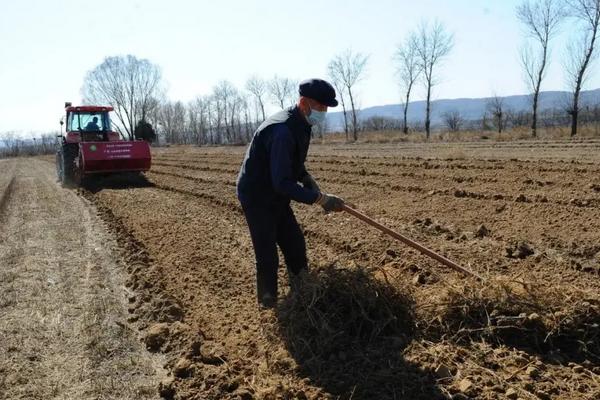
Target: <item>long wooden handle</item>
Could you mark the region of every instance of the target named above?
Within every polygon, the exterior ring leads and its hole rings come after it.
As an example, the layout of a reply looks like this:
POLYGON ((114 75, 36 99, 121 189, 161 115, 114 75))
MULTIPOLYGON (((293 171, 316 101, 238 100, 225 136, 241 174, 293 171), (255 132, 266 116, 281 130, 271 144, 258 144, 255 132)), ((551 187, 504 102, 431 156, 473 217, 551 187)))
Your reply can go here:
POLYGON ((477 279, 483 281, 483 278, 477 274, 457 264, 445 257, 404 236, 377 222, 366 215, 349 206, 344 204, 343 206, 343 210, 372 226, 402 242, 414 248, 422 253, 455 270, 476 278, 477 279))

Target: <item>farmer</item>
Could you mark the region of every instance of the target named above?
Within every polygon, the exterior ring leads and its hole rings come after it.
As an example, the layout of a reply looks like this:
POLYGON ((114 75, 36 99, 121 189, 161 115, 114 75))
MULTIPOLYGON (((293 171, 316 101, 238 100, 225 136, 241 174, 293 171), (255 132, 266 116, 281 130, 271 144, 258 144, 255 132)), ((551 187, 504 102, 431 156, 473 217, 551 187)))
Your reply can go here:
POLYGON ((299 83, 299 100, 295 106, 277 113, 266 120, 258 127, 248 148, 237 180, 237 194, 247 221, 255 253, 257 273, 257 294, 259 305, 266 308, 274 307, 277 300, 278 245, 282 252, 288 269, 288 277, 291 284, 297 281, 308 270, 305 239, 290 206, 291 200, 307 204, 319 204, 326 212, 341 211, 344 201, 334 195, 322 193, 313 177, 306 170, 304 164, 307 156, 311 135, 311 127, 324 121, 328 107, 334 107, 338 105, 333 87, 326 81, 318 79, 310 79, 299 83))
POLYGON ((92 120, 93 121, 88 122, 88 123, 85 128, 85 131, 99 131, 100 129, 100 128, 97 122, 98 122, 98 117, 94 116, 92 120))

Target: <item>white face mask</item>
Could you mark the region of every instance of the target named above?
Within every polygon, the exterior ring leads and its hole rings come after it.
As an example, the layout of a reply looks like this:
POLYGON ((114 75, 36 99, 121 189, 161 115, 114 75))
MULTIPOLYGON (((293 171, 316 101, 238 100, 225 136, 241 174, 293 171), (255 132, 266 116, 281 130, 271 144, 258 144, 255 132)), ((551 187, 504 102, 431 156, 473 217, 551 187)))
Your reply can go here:
POLYGON ((325 111, 318 111, 311 108, 311 114, 307 116, 307 120, 310 125, 317 125, 325 121, 327 112, 325 111))

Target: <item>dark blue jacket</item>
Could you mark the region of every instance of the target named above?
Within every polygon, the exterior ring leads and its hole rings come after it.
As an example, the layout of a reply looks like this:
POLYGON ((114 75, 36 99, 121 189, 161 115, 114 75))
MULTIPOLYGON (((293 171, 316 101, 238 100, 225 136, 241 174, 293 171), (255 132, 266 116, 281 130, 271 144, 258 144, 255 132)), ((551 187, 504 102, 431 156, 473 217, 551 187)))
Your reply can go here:
POLYGON ((245 204, 260 203, 266 204, 287 203, 292 200, 308 204, 314 203, 318 197, 318 192, 304 188, 297 182, 307 175, 304 163, 306 159, 311 136, 311 127, 296 106, 275 114, 263 122, 256 131, 246 153, 237 181, 237 194, 240 201, 245 204))

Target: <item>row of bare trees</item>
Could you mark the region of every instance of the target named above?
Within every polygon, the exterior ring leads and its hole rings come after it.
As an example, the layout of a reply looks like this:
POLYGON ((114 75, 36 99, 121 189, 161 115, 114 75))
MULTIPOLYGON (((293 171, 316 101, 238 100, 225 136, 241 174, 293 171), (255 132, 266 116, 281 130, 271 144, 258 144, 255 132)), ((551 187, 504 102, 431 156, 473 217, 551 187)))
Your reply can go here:
MULTIPOLYGON (((516 14, 525 30, 527 41, 520 49, 520 57, 527 86, 531 94, 531 132, 533 137, 537 136, 539 105, 539 99, 544 78, 548 69, 551 52, 551 42, 566 19, 571 19, 574 28, 566 52, 563 63, 568 88, 572 95, 570 104, 565 111, 571 116, 571 136, 577 135, 580 93, 590 73, 590 66, 597 57, 597 39, 599 34, 600 14, 600 0, 525 0, 517 7, 516 14)), ((404 41, 397 47, 394 58, 398 79, 403 92, 403 120, 402 129, 406 134, 409 130, 407 116, 412 91, 417 83, 422 83, 426 93, 425 131, 428 139, 430 135, 431 96, 433 87, 439 83, 438 70, 445 57, 449 54, 453 46, 453 37, 438 20, 431 25, 423 21, 417 29, 409 33, 404 41)), ((455 113, 444 114, 444 119, 451 130, 455 129, 461 122, 455 113)), ((499 121, 503 121, 497 102, 491 114, 499 121)), ((503 128, 502 123, 498 123, 499 131, 503 128)), ((496 102, 500 99, 494 96, 496 102)))
POLYGON ((158 107, 147 117, 150 123, 157 127, 158 133, 169 143, 198 144, 225 144, 244 143, 249 140, 253 132, 267 117, 265 110, 269 104, 282 109, 292 106, 297 99, 297 84, 294 80, 277 76, 268 81, 255 75, 247 80, 245 88, 241 89, 236 87, 229 81, 221 81, 215 86, 210 94, 196 97, 188 103, 164 100, 158 103, 158 107))
POLYGON ((426 94, 425 130, 427 139, 429 139, 431 130, 431 107, 432 89, 439 83, 438 70, 440 64, 453 48, 453 35, 448 32, 439 20, 431 24, 423 21, 416 30, 409 33, 404 42, 398 46, 394 58, 397 73, 401 88, 404 92, 403 101, 403 132, 408 133, 408 126, 407 115, 411 94, 415 84, 419 82, 423 84, 426 94))
POLYGON ((32 155, 50 154, 56 152, 56 146, 57 134, 49 133, 28 139, 24 139, 19 135, 14 132, 4 132, 0 134, 0 158, 7 157, 14 157, 32 155))
POLYGON ((150 122, 156 126, 158 132, 164 139, 168 143, 194 144, 198 145, 211 144, 228 144, 243 143, 247 141, 253 129, 260 120, 262 112, 256 115, 252 110, 249 96, 227 81, 222 81, 213 88, 212 94, 197 97, 186 104, 180 101, 164 101, 150 117, 150 122))
POLYGON ((266 119, 266 109, 269 104, 282 109, 293 105, 297 97, 297 84, 295 80, 277 75, 268 80, 255 75, 249 78, 244 89, 236 88, 231 82, 224 80, 218 83, 210 94, 198 97, 187 103, 167 100, 165 95, 160 68, 146 59, 139 59, 132 55, 108 57, 86 75, 82 89, 83 102, 87 104, 109 104, 114 107, 116 116, 115 127, 128 137, 133 137, 137 126, 141 123, 149 124, 169 143, 215 144, 220 143, 239 143, 246 142, 255 128, 266 119))
MULTIPOLYGON (((501 133, 510 129, 531 127, 532 119, 532 112, 525 110, 515 110, 507 106, 504 98, 495 95, 487 100, 485 108, 479 118, 467 118, 457 109, 451 109, 441 114, 439 119, 440 127, 449 132, 469 131, 494 131, 501 133)), ((552 108, 545 108, 538 113, 538 126, 545 128, 563 128, 570 125, 570 116, 564 112, 565 106, 556 106, 552 108)), ((371 116, 360 121, 359 129, 363 131, 401 131, 404 126, 402 118, 398 118, 379 116, 371 116)), ((587 131, 595 135, 600 135, 600 104, 586 105, 580 109, 579 121, 587 127, 587 131)), ((413 121, 411 125, 411 132, 422 133, 426 132, 424 121, 413 121)))
MULTIPOLYGON (((247 141, 255 128, 266 119, 269 106, 282 109, 292 105, 297 97, 297 81, 277 75, 269 80, 253 74, 247 81, 244 88, 240 89, 227 81, 222 81, 215 86, 211 94, 201 96, 186 104, 165 100, 160 68, 146 60, 129 55, 108 58, 87 74, 82 89, 83 98, 86 103, 112 104, 115 108, 119 129, 132 138, 136 126, 141 120, 154 124, 158 133, 171 143, 237 143, 247 141)), ((600 0, 525 0, 517 9, 517 16, 525 28, 528 40, 520 52, 526 82, 532 94, 531 125, 532 135, 536 136, 540 93, 550 59, 551 43, 565 18, 573 18, 576 38, 569 42, 565 64, 566 75, 571 86, 572 98, 567 111, 571 118, 572 136, 576 135, 579 110, 579 97, 597 53, 595 49, 600 19, 600 0)), ((439 20, 431 22, 424 21, 397 47, 394 58, 398 79, 403 91, 403 112, 402 129, 406 134, 409 129, 407 118, 411 95, 416 85, 422 85, 426 96, 424 123, 425 134, 428 139, 431 133, 431 104, 434 87, 440 83, 440 68, 454 46, 453 36, 439 20)), ((333 57, 327 66, 328 75, 336 89, 342 110, 343 125, 347 140, 357 140, 361 125, 359 115, 360 103, 356 85, 365 78, 369 56, 349 49, 333 57)), ((503 113, 499 96, 494 96, 495 104, 488 105, 492 118, 498 121, 499 132, 503 129, 503 113)), ((451 130, 458 129, 463 122, 456 111, 443 116, 451 130)))
MULTIPOLYGON (((133 137, 136 125, 143 121, 154 126, 157 133, 170 143, 214 144, 219 143, 242 143, 248 141, 253 131, 266 117, 267 106, 284 109, 293 105, 297 99, 298 81, 277 75, 268 80, 254 74, 248 79, 243 89, 236 88, 233 84, 225 80, 218 83, 210 94, 198 97, 188 103, 166 100, 159 67, 146 60, 127 55, 106 58, 103 62, 86 75, 82 89, 84 103, 108 104, 113 105, 117 118, 116 127, 129 137, 133 137)), ((359 127, 358 104, 355 87, 364 77, 369 56, 348 50, 332 58, 328 66, 328 74, 336 87, 344 112, 344 126, 347 137, 351 128, 354 141, 358 136, 359 127), (350 110, 350 119, 347 112, 348 103, 350 110)), ((322 134, 326 127, 322 126, 316 129, 322 134)))
POLYGON ((580 107, 579 100, 581 91, 586 80, 589 76, 591 63, 597 57, 596 42, 599 33, 600 15, 600 0, 525 0, 517 9, 517 15, 524 28, 527 35, 527 42, 520 50, 521 60, 527 84, 532 94, 532 113, 531 132, 533 137, 537 136, 538 106, 542 83, 546 73, 550 59, 551 49, 551 41, 558 33, 561 25, 567 18, 571 20, 573 29, 566 52, 563 63, 568 88, 572 95, 570 105, 566 110, 571 117, 571 136, 576 136, 580 107))

